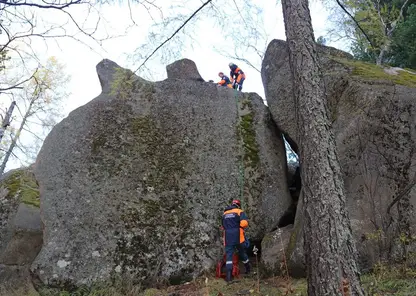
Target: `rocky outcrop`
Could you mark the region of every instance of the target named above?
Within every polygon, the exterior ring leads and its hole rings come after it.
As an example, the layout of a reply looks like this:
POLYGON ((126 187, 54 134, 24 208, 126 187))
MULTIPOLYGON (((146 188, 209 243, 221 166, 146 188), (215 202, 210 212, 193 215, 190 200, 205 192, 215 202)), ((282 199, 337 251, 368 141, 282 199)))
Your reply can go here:
MULTIPOLYGON (((263 272, 263 275, 272 277, 276 275, 276 273, 282 274, 286 274, 285 259, 285 252, 286 248, 289 243, 291 235, 293 231, 293 224, 285 227, 280 228, 276 231, 266 234, 262 241, 261 246, 261 268, 263 272)), ((293 276, 293 273, 290 274, 293 276)))
POLYGON ((182 79, 187 80, 204 81, 199 72, 194 61, 187 59, 183 59, 179 60, 174 62, 175 63, 170 64, 166 67, 167 71, 167 75, 169 79, 182 79))
POLYGON ((41 249, 42 243, 42 225, 40 217, 39 204, 39 194, 37 188, 37 184, 32 173, 29 169, 18 169, 5 174, 0 181, 0 187, 4 193, 1 198, 2 203, 1 212, 1 222, 2 224, 0 242, 1 242, 0 257, 0 293, 18 288, 25 288, 30 282, 29 270, 30 266, 41 249))
MULTIPOLYGON (((346 53, 329 47, 317 46, 326 86, 329 111, 332 119, 332 127, 335 137, 346 190, 348 206, 354 235, 359 255, 360 265, 363 271, 370 269, 376 261, 393 261, 405 255, 410 259, 410 254, 414 251, 414 243, 399 243, 399 233, 410 239, 416 234, 414 208, 416 191, 405 191, 414 183, 416 156, 414 147, 416 147, 416 102, 416 75, 405 71, 399 71, 399 75, 391 75, 378 66, 355 61, 346 53), (391 215, 387 213, 392 200, 405 192, 399 203, 391 207, 391 215)), ((286 43, 280 40, 274 40, 269 45, 262 66, 262 75, 267 101, 274 119, 290 141, 293 148, 297 150, 298 135, 296 128, 294 99, 291 76, 286 43)))
POLYGON ((192 277, 212 267, 221 256, 220 218, 224 207, 234 198, 240 197, 240 189, 244 189, 243 206, 249 218, 248 236, 253 240, 260 239, 273 227, 289 204, 290 198, 286 183, 286 165, 284 145, 280 132, 271 120, 269 112, 258 95, 251 93, 239 93, 237 109, 233 91, 213 84, 190 79, 179 73, 198 73, 194 64, 184 60, 168 66, 169 79, 154 83, 148 82, 119 67, 113 62, 105 60, 96 66, 103 91, 97 98, 70 113, 68 117, 54 127, 45 140, 36 161, 35 174, 40 186, 44 227, 44 246, 32 266, 33 273, 40 284, 70 287, 108 279, 113 276, 129 274, 144 285, 154 284, 153 280, 165 278, 173 282, 192 277), (241 160, 242 155, 245 170, 239 171, 241 160))
POLYGON ((24 204, 31 205, 38 208, 39 206, 39 197, 38 186, 30 169, 15 169, 2 175, 0 179, 0 254, 3 252, 12 236, 13 232, 14 222, 20 204, 24 204))
MULTIPOLYGON (((297 143, 299 142, 298 139, 296 123, 294 120, 295 116, 295 105, 292 81, 292 75, 290 70, 288 49, 285 41, 274 39, 268 46, 262 65, 262 69, 261 73, 267 102, 273 117, 276 123, 282 131, 296 153, 298 153, 297 143)), ((319 54, 323 69, 329 69, 330 80, 332 85, 336 79, 332 79, 333 77, 342 78, 350 72, 349 68, 335 59, 352 59, 351 55, 335 48, 318 45, 317 49, 319 54)), ((335 94, 330 89, 331 95, 335 94)))

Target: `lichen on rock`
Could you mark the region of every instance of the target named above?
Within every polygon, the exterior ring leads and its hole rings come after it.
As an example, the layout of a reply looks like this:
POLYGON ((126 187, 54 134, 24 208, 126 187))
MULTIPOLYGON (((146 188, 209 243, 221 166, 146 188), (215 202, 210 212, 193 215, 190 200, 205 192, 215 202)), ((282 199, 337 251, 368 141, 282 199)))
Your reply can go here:
POLYGON ((13 220, 17 212, 20 203, 22 203, 33 206, 38 208, 40 203, 39 198, 39 191, 37 182, 31 170, 32 169, 18 169, 5 173, 0 180, 0 251, 5 248, 12 235, 12 230, 13 220))
POLYGON ((6 199, 15 199, 23 203, 32 205, 38 207, 40 205, 38 184, 33 174, 30 170, 22 169, 17 169, 5 174, 0 181, 0 188, 7 190, 7 192, 4 197, 6 199))

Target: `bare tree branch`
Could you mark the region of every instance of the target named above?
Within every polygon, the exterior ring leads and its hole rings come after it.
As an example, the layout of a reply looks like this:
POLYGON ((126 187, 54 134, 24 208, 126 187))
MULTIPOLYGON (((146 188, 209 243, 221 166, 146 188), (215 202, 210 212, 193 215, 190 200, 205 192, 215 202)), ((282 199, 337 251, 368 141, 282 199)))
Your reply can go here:
POLYGON ((44 9, 54 9, 61 10, 68 7, 72 5, 86 3, 81 0, 70 1, 63 4, 56 3, 48 5, 44 5, 28 2, 27 1, 21 2, 14 2, 6 0, 0 0, 0 3, 4 4, 7 6, 12 6, 16 7, 19 6, 34 7, 44 9))
POLYGON ((387 208, 387 214, 391 216, 391 214, 390 212, 392 207, 404 197, 409 193, 416 184, 416 173, 415 173, 413 178, 405 188, 400 192, 398 194, 393 200, 387 208))
POLYGON ((247 23, 245 18, 243 17, 241 12, 235 0, 233 0, 233 2, 238 12, 238 13, 240 16, 243 22, 245 23, 246 27, 249 27, 247 23))
POLYGON ((0 88, 0 93, 4 91, 8 91, 9 90, 19 88, 21 89, 24 88, 19 86, 27 82, 33 78, 37 71, 37 68, 30 77, 12 86, 5 88, 0 88))
MULTIPOLYGON (((236 60, 241 61, 245 63, 259 73, 261 73, 261 70, 251 62, 248 59, 240 57, 237 52, 237 50, 235 47, 235 51, 234 55, 227 54, 223 55, 228 58, 232 58, 236 60)), ((221 50, 220 52, 222 52, 221 50)))
POLYGON ((162 47, 174 37, 181 29, 185 27, 188 22, 200 11, 207 5, 211 2, 212 2, 212 0, 208 0, 194 12, 193 12, 185 22, 168 38, 158 46, 153 51, 142 63, 133 73, 135 73, 142 68, 147 61, 162 47))
POLYGON ((336 0, 337 3, 341 8, 354 22, 366 38, 369 43, 370 43, 371 47, 375 48, 374 44, 373 43, 369 37, 363 29, 358 22, 349 12, 342 3, 338 0, 336 0))

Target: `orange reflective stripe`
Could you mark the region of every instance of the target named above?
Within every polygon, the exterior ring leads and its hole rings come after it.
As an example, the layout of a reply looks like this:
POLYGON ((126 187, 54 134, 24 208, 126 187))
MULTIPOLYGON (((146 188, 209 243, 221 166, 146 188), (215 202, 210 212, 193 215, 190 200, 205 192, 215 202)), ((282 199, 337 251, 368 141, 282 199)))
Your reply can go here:
POLYGON ((240 223, 240 227, 246 228, 247 226, 248 228, 248 221, 246 220, 241 220, 240 223))
POLYGON ((227 211, 224 212, 224 216, 226 214, 235 213, 239 215, 239 217, 242 211, 241 209, 235 208, 236 209, 231 209, 227 211))
POLYGON ((241 228, 240 229, 240 243, 243 243, 245 240, 244 230, 241 228))
POLYGON ((241 83, 240 82, 243 77, 245 80, 245 74, 240 74, 237 78, 237 83, 241 83))

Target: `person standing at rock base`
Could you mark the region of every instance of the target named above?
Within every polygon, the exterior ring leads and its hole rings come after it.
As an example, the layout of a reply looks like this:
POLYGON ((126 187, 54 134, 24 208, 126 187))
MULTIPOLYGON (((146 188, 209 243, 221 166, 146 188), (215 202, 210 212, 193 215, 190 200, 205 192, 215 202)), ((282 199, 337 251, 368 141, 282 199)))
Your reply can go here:
POLYGON ((248 248, 249 244, 248 240, 245 236, 244 229, 248 227, 248 220, 247 216, 243 210, 241 210, 241 201, 236 199, 232 201, 232 204, 225 209, 222 218, 222 225, 225 232, 224 237, 224 241, 226 256, 226 281, 229 282, 232 280, 232 273, 233 263, 232 259, 235 249, 237 249, 241 259, 244 264, 246 274, 250 273, 250 265, 248 256, 246 250, 248 248))

